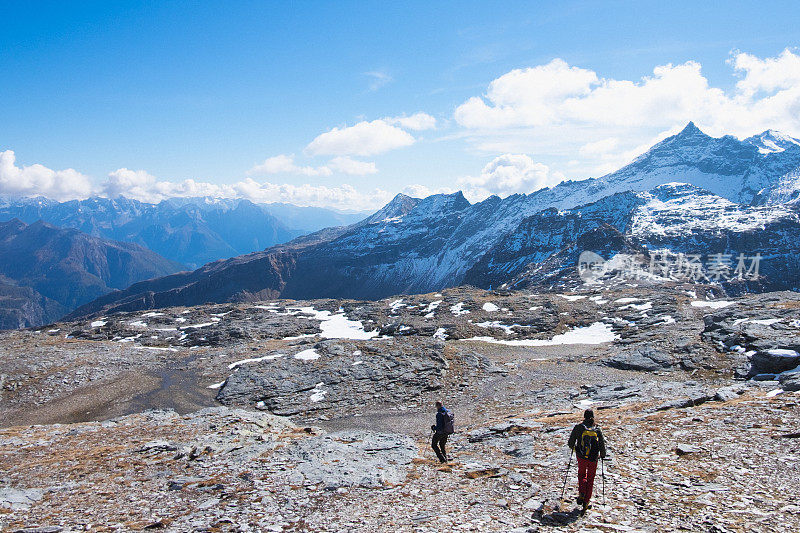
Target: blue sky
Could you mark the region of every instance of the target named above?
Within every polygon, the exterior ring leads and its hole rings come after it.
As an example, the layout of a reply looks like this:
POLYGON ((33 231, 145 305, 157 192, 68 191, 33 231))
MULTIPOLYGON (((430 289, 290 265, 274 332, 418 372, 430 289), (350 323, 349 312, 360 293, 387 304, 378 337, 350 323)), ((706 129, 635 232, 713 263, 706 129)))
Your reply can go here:
POLYGON ((797 48, 800 11, 795 2, 729 2, 700 6, 693 2, 306 2, 3 2, 0 24, 0 153, 0 194, 40 194, 61 198, 94 194, 122 194, 147 199, 200 192, 348 208, 372 208, 400 190, 421 194, 465 188, 474 200, 491 193, 528 192, 566 178, 580 179, 613 170, 649 145, 694 119, 708 133, 744 136, 772 127, 800 136, 800 71, 797 48), (657 75, 654 67, 672 65, 657 75), (336 127, 335 134, 313 141, 336 127))

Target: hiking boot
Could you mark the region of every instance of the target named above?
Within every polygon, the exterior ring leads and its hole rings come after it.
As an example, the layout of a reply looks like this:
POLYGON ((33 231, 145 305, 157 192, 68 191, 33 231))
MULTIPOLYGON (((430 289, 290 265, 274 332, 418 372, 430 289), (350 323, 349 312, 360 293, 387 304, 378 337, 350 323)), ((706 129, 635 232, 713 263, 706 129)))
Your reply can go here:
POLYGON ((587 513, 586 512, 590 506, 588 501, 584 501, 582 506, 581 515, 582 516, 583 516, 587 513))
POLYGON ((582 505, 584 503, 584 499, 582 495, 579 495, 576 500, 578 505, 582 505))

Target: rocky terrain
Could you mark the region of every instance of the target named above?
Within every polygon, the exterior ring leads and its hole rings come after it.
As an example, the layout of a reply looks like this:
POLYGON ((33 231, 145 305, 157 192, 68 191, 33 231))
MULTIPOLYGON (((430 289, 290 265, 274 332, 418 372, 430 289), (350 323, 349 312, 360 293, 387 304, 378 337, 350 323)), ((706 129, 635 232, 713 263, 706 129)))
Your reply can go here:
POLYGON ((783 292, 726 297, 718 286, 636 282, 587 285, 571 292, 485 291, 467 287, 381 300, 270 300, 120 313, 3 334, 0 341, 0 529, 12 531, 139 530, 202 531, 792 531, 800 527, 798 456, 800 294, 783 292), (565 438, 585 407, 595 408, 614 460, 605 464, 605 497, 599 472, 593 508, 581 519, 575 511, 574 459, 564 500, 560 497, 568 455, 565 438), (450 441, 452 462, 439 466, 427 444, 437 397, 455 412, 457 432, 450 441))

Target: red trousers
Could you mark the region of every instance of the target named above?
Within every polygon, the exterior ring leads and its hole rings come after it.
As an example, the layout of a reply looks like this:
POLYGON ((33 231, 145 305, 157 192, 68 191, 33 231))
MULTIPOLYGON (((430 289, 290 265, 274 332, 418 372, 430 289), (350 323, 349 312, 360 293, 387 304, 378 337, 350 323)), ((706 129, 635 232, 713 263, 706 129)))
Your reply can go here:
POLYGON ((592 496, 594 479, 596 474, 597 461, 591 461, 577 456, 578 466, 578 471, 579 493, 582 497, 584 501, 588 502, 592 496))

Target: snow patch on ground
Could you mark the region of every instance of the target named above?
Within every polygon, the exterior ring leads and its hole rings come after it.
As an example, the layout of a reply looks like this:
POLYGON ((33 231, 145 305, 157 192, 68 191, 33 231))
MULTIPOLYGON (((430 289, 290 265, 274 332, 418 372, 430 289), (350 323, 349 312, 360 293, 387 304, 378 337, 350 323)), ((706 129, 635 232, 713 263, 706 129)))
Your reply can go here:
POLYGON ((159 351, 166 351, 175 352, 179 351, 176 348, 168 347, 145 346, 136 346, 133 348, 142 350, 147 349, 159 351))
POLYGON ((446 332, 446 330, 447 329, 439 327, 433 335, 433 339, 434 338, 442 340, 446 340, 448 336, 446 332))
POLYGON ((487 302, 483 304, 482 309, 487 312, 495 312, 499 310, 499 307, 492 303, 488 302, 487 302))
POLYGON ((620 307, 619 309, 632 309, 642 311, 646 311, 652 309, 652 302, 646 302, 642 304, 637 304, 633 303, 626 305, 620 307))
POLYGON ((450 310, 452 314, 457 316, 465 314, 469 314, 470 312, 469 310, 463 309, 464 303, 465 302, 460 302, 456 304, 455 304, 450 307, 450 310))
POLYGON ((515 327, 525 327, 518 324, 507 325, 502 323, 498 321, 487 321, 479 323, 475 323, 476 326, 484 328, 496 328, 503 329, 508 336, 515 333, 513 329, 515 327))
POLYGON ((571 302, 581 300, 586 298, 586 295, 572 295, 560 294, 561 297, 571 302))
POLYGON ((726 307, 734 304, 734 302, 721 300, 711 301, 695 300, 691 302, 691 306, 701 308, 707 308, 718 309, 726 307))
POLYGON ((94 328, 97 327, 101 327, 105 325, 106 323, 106 321, 102 320, 98 320, 91 322, 90 327, 94 328))
POLYGON ((781 318, 774 318, 774 319, 752 320, 751 322, 755 324, 764 325, 772 325, 781 322, 781 318))
POLYGON ((800 355, 797 351, 788 349, 768 349, 767 353, 774 356, 783 357, 799 357, 800 355))
POLYGON ((514 346, 547 346, 580 344, 595 345, 613 341, 619 338, 614 333, 610 326, 604 323, 597 322, 585 327, 579 327, 556 336, 551 339, 498 340, 491 337, 474 337, 466 340, 475 340, 490 343, 504 344, 514 346))
POLYGON ((185 326, 183 326, 179 329, 197 329, 206 327, 211 326, 215 324, 215 322, 208 322, 206 323, 202 323, 191 325, 185 326))
POLYGON ((308 315, 312 318, 321 321, 319 326, 321 331, 320 336, 324 338, 337 339, 365 340, 378 336, 378 330, 366 332, 361 321, 349 320, 341 310, 338 314, 333 314, 329 311, 319 311, 310 306, 296 308, 299 312, 308 315))
POLYGON ((425 314, 425 318, 433 318, 435 314, 435 311, 439 306, 442 302, 442 300, 437 300, 430 303, 426 308, 421 311, 425 314))
POLYGON ((326 395, 328 391, 323 390, 324 383, 320 382, 315 385, 314 389, 311 390, 312 394, 309 398, 311 402, 319 402, 325 399, 325 395, 326 395))
POLYGON ((285 354, 279 354, 273 354, 266 356, 258 358, 251 358, 237 361, 228 365, 228 368, 232 370, 242 365, 252 363, 274 360, 285 356, 285 354))
POLYGON ((307 349, 300 352, 294 355, 294 358, 299 360, 308 361, 315 360, 320 358, 320 354, 313 349, 307 349))

